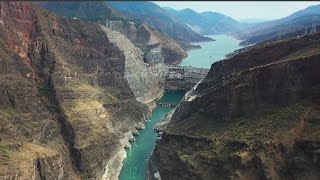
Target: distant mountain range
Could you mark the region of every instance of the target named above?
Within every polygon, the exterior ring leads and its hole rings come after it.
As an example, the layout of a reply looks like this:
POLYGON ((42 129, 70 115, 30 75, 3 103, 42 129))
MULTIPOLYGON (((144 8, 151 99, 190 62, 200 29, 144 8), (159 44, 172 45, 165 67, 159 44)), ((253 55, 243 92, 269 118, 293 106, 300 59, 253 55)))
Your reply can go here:
POLYGON ((211 38, 205 37, 199 34, 194 31, 188 26, 185 23, 178 20, 172 16, 166 11, 159 6, 154 3, 150 2, 136 2, 138 1, 130 2, 110 2, 106 2, 107 5, 120 11, 129 17, 133 17, 137 19, 141 20, 148 25, 156 29, 160 32, 168 35, 177 41, 192 42, 211 41, 211 38))
POLYGON ((244 40, 243 44, 254 44, 267 41, 271 41, 303 35, 306 27, 309 33, 314 22, 318 27, 320 24, 320 5, 314 5, 302 10, 296 12, 286 17, 279 19, 266 22, 258 23, 252 25, 237 32, 232 34, 244 40))
POLYGON ((162 8, 164 9, 171 15, 177 19, 189 25, 189 27, 193 29, 196 32, 200 34, 206 35, 213 34, 220 34, 233 32, 239 30, 243 27, 243 25, 232 18, 228 16, 215 12, 208 12, 210 11, 200 13, 196 12, 193 10, 188 8, 186 9, 181 10, 177 10, 167 7, 162 8))
POLYGON ((199 13, 189 8, 181 10, 177 10, 167 7, 162 8, 156 4, 151 2, 98 2, 48 2, 35 2, 39 5, 60 15, 99 22, 103 24, 107 19, 111 20, 132 21, 142 24, 146 24, 149 27, 161 33, 164 37, 175 40, 185 51, 192 48, 188 43, 195 42, 211 41, 214 40, 203 35, 224 34, 228 33, 238 38, 243 40, 242 45, 255 44, 268 41, 273 41, 303 35, 306 27, 309 33, 310 32, 312 24, 316 22, 316 26, 320 26, 320 5, 311 6, 300 11, 296 12, 291 15, 280 19, 267 21, 264 19, 247 19, 238 21, 228 16, 215 12, 205 12, 199 13))
POLYGON ((255 23, 259 23, 269 21, 271 21, 271 19, 257 18, 245 18, 247 19, 242 19, 238 20, 238 22, 243 23, 249 23, 247 24, 255 23))

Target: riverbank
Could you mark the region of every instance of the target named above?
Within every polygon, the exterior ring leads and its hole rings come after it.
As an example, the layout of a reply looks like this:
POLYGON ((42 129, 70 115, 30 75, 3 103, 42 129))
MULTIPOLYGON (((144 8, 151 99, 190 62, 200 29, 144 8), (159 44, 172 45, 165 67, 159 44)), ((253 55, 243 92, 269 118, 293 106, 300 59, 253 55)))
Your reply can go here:
MULTIPOLYGON (((129 150, 132 146, 130 142, 134 139, 135 142, 135 138, 134 135, 140 135, 139 130, 138 132, 137 127, 134 129, 125 133, 123 133, 122 137, 119 141, 119 146, 115 153, 112 157, 107 163, 105 167, 103 177, 102 175, 101 180, 111 180, 118 179, 119 176, 123 166, 123 162, 127 155, 125 148, 129 148, 129 150)), ((144 102, 148 107, 151 112, 157 107, 156 102, 163 97, 164 93, 165 93, 163 89, 156 97, 144 102)), ((147 117, 144 122, 147 123, 147 117)))

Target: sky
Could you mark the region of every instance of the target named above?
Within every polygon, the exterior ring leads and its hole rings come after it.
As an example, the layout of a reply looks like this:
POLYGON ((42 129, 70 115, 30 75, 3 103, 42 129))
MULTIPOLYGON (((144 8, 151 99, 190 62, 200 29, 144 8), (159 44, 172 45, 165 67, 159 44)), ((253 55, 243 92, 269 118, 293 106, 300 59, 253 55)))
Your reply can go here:
POLYGON ((162 7, 170 7, 174 9, 180 10, 186 8, 192 9, 197 12, 210 11, 221 13, 225 15, 231 16, 233 18, 237 20, 250 19, 265 19, 269 20, 274 19, 278 19, 289 15, 295 12, 303 9, 309 6, 313 5, 320 4, 320 1, 316 2, 317 1, 290 1, 292 2, 286 1, 255 1, 257 2, 251 1, 214 1, 216 2, 210 1, 184 1, 186 2, 180 1, 152 1, 162 7))

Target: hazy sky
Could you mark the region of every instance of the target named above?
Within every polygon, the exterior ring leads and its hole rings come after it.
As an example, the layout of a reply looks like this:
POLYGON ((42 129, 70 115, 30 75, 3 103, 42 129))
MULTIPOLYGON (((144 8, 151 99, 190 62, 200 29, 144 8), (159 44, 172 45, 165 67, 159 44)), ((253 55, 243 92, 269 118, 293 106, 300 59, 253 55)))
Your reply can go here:
POLYGON ((218 12, 232 17, 237 20, 252 18, 272 19, 276 19, 287 16, 297 11, 305 8, 312 5, 320 4, 320 1, 317 2, 313 1, 296 1, 292 2, 286 1, 259 1, 255 2, 251 1, 222 1, 218 2, 200 1, 195 2, 189 1, 181 2, 183 1, 152 1, 162 7, 169 7, 180 10, 180 9, 189 8, 194 10, 198 12, 209 11, 218 12))

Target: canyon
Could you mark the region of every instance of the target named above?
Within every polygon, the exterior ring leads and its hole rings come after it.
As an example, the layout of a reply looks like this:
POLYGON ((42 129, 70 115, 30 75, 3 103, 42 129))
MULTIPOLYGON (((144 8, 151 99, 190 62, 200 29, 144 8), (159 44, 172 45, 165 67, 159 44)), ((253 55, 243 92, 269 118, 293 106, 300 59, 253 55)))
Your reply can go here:
MULTIPOLYGON (((2 39, 1 44, 1 80, 0 109, 1 137, 0 141, 1 155, 0 175, 1 179, 18 179, 23 178, 30 179, 92 179, 96 178, 109 179, 117 179, 120 172, 125 154, 124 147, 129 147, 134 134, 141 128, 155 107, 155 101, 161 97, 165 89, 175 89, 179 88, 175 83, 175 77, 179 76, 179 84, 184 77, 185 88, 190 88, 207 74, 207 70, 194 68, 181 72, 176 70, 169 72, 170 68, 160 64, 148 68, 144 62, 144 51, 134 44, 133 36, 125 35, 118 31, 96 23, 57 16, 51 12, 45 11, 35 4, 26 2, 1 2, 0 6, 1 14, 1 24, 0 31, 2 39), (169 75, 173 76, 170 88, 168 84, 169 75)), ((167 43, 175 43, 167 40, 160 34, 143 25, 143 29, 151 35, 145 40, 151 44, 164 42, 163 51, 171 47, 167 43)), ((164 57, 165 62, 170 57, 175 60, 175 52, 180 53, 184 51, 178 48, 170 53, 166 52, 168 57, 164 57)))
MULTIPOLYGON (((158 6, 149 2, 139 2, 134 8, 132 2, 69 2, 65 4, 58 2, 0 2, 0 179, 8 180, 15 179, 98 179, 109 180, 130 178, 169 179, 318 179, 320 170, 319 154, 320 150, 319 95, 320 81, 318 77, 320 72, 320 34, 316 33, 265 42, 238 50, 240 41, 224 35, 206 37, 196 33, 181 20, 188 21, 183 16, 179 21, 158 6), (143 6, 147 8, 145 12, 138 13, 143 6), (193 57, 194 53, 204 55, 193 57), (220 44, 220 40, 229 45, 220 44), (198 63, 201 56, 203 61, 198 63)), ((211 13, 228 20, 232 27, 218 32, 233 32, 232 28, 239 29, 243 26, 228 17, 211 13)), ((207 33, 218 29, 205 29, 207 33)), ((250 42, 257 42, 250 39, 241 39, 250 42)), ((198 24, 193 18, 192 23, 198 24)), ((242 37, 247 35, 237 34, 242 37)))

